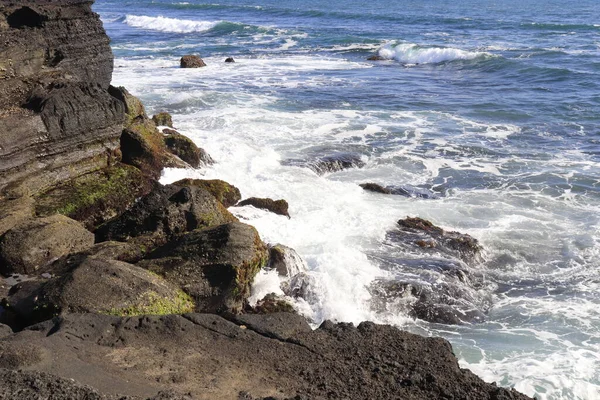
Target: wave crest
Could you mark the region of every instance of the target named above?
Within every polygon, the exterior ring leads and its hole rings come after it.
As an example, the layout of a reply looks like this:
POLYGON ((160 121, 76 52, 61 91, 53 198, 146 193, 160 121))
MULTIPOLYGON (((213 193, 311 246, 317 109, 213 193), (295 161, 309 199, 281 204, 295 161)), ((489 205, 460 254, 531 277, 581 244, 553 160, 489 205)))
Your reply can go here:
POLYGON ((385 59, 396 60, 403 63, 410 64, 438 63, 457 60, 470 60, 488 55, 488 53, 482 52, 472 52, 454 48, 432 47, 421 47, 415 44, 405 43, 407 44, 387 44, 379 49, 378 54, 385 59))
POLYGON ((198 21, 169 18, 160 16, 156 17, 129 15, 127 15, 123 22, 128 25, 133 27, 164 32, 179 33, 205 32, 211 30, 223 21, 198 21))

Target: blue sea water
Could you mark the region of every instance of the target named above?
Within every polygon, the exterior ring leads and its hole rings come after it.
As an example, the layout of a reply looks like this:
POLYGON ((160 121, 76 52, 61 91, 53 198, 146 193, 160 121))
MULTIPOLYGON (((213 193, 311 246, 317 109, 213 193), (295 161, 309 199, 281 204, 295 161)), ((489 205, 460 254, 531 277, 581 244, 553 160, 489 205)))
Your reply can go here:
MULTIPOLYGON (((150 113, 165 110, 173 114, 176 127, 210 152, 219 163, 204 170, 165 170, 164 182, 188 176, 226 179, 240 188, 244 196, 284 198, 290 202, 290 220, 248 207, 233 208, 236 215, 257 227, 265 241, 293 246, 307 263, 311 294, 294 305, 316 325, 325 319, 356 322, 367 320, 391 324, 425 335, 441 335, 451 341, 460 363, 485 379, 545 399, 600 399, 600 5, 597 1, 511 0, 304 1, 282 0, 188 0, 97 0, 94 8, 102 17, 116 57, 114 79, 144 101, 150 113), (485 262, 471 268, 485 280, 468 293, 487 310, 486 322, 456 326, 429 323, 408 317, 401 303, 377 297, 369 287, 381 279, 431 279, 404 267, 406 260, 385 238, 397 220, 408 215, 424 217, 445 228, 471 234, 483 244, 485 262), (322 176, 284 161, 342 152, 360 155, 366 166, 322 176), (410 185, 437 194, 438 200, 367 194, 357 184, 410 185), (192 70, 178 69, 179 58, 185 54, 200 54, 209 66, 192 70), (383 61, 366 60, 378 54, 383 61), (231 55, 237 63, 223 63, 231 55)), ((255 285, 256 295, 278 289, 278 277, 262 273, 255 285)))

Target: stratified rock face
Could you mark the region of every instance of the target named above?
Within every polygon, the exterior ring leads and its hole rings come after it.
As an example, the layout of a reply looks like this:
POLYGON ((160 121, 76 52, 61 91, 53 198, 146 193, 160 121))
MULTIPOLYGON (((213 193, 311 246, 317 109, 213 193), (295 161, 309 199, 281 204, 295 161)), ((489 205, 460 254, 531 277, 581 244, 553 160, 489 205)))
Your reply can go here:
POLYGON ((69 0, 6 2, 0 3, 0 160, 0 190, 10 184, 24 182, 26 187, 34 192, 46 189, 59 182, 105 166, 113 157, 113 151, 118 147, 125 109, 123 103, 108 93, 113 67, 113 58, 108 39, 98 16, 91 9, 92 1, 69 0))

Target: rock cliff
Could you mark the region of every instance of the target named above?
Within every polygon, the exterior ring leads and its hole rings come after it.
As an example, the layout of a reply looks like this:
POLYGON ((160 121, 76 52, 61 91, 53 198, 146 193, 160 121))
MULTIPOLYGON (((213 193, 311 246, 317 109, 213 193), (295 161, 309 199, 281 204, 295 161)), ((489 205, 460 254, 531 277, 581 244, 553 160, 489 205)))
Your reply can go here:
POLYGON ((34 1, 4 1, 0 3, 0 160, 0 189, 20 184, 34 193, 48 188, 57 183, 107 166, 119 144, 126 106, 108 92, 113 68, 113 58, 108 39, 98 15, 91 10, 92 1, 80 0, 38 0, 34 1))

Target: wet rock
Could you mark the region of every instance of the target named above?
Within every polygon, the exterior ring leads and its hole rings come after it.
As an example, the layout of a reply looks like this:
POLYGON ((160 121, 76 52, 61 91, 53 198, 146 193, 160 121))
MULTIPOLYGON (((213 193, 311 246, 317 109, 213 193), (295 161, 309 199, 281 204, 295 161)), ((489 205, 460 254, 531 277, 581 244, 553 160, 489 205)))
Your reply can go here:
POLYGON ((420 198, 435 199, 439 197, 436 194, 429 190, 408 185, 400 186, 383 186, 379 184, 373 183, 365 183, 358 185, 367 191, 384 194, 393 195, 399 195, 407 197, 415 197, 420 198))
POLYGON ((281 165, 291 166, 308 167, 316 173, 320 175, 337 172, 347 169, 354 168, 361 168, 365 166, 365 164, 360 154, 343 152, 315 158, 307 160, 295 159, 284 160, 281 165))
POLYGON ((481 261, 481 247, 476 239, 467 234, 463 234, 453 231, 448 232, 434 225, 429 221, 416 217, 408 217, 398 221, 399 230, 390 232, 387 236, 396 241, 400 241, 426 252, 435 252, 445 254, 462 260, 468 263, 475 263, 481 261))
POLYGON ((291 313, 295 312, 294 307, 285 298, 274 293, 270 293, 260 300, 253 306, 247 305, 244 309, 244 313, 259 314, 269 314, 285 312, 287 313, 291 313))
POLYGON ((359 185, 361 187, 365 190, 377 193, 386 194, 392 194, 391 190, 378 184, 374 183, 364 183, 359 185))
POLYGON ((209 165, 215 163, 205 150, 198 147, 192 140, 185 136, 178 133, 172 133, 164 137, 165 144, 169 151, 187 163, 193 168, 197 168, 203 165, 209 165))
POLYGON ((197 310, 212 312, 223 311, 240 312, 250 292, 250 286, 256 274, 267 263, 268 251, 266 245, 262 242, 255 228, 238 222, 234 222, 202 230, 195 230, 184 235, 149 254, 139 265, 163 276, 169 281, 179 286, 196 301, 197 310))
POLYGON ((158 126, 167 126, 171 128, 173 128, 172 116, 167 112, 160 112, 152 117, 153 122, 158 126))
POLYGON ((225 60, 226 63, 235 63, 235 61, 233 57, 227 57, 225 60))
MULTIPOLYGON (((229 321, 216 315, 196 314, 120 318, 111 316, 87 314, 71 314, 26 330, 0 342, 0 359, 7 350, 15 354, 35 345, 55 374, 91 385, 103 392, 147 397, 160 390, 181 389, 183 379, 186 393, 193 398, 213 398, 236 399, 242 391, 252 398, 294 398, 307 399, 336 398, 352 400, 367 399, 404 399, 419 400, 443 398, 488 400, 497 399, 524 400, 528 398, 515 391, 488 384, 466 369, 461 369, 449 343, 441 338, 428 338, 401 331, 393 327, 366 322, 356 327, 351 324, 337 324, 327 321, 313 332, 298 315, 283 313, 263 315, 240 315, 229 321), (11 351, 19 344, 19 352, 11 351), (264 375, 269 379, 256 379, 264 375)), ((34 362, 27 368, 31 373, 50 368, 44 362, 34 362)), ((12 378, 0 379, 0 389, 10 384, 12 378)), ((44 382, 39 390, 50 390, 44 382)))
POLYGON ((224 181, 216 179, 212 180, 190 179, 184 179, 174 183, 175 185, 184 186, 190 186, 202 188, 209 192, 226 208, 233 206, 241 200, 241 194, 238 188, 224 181))
POLYGON ((305 262, 295 250, 289 247, 279 244, 269 246, 269 257, 268 268, 277 270, 278 274, 282 277, 290 279, 294 276, 302 272, 306 272, 308 269, 305 262))
POLYGON ((111 240, 126 241, 132 238, 144 236, 148 238, 144 246, 152 248, 162 245, 172 238, 189 231, 218 225, 238 220, 225 209, 212 194, 200 187, 172 184, 164 186, 159 185, 154 190, 134 204, 131 208, 118 217, 100 226, 95 232, 97 241, 106 241, 111 240))
POLYGON ((383 61, 387 60, 383 57, 379 55, 373 55, 369 57, 368 56, 367 60, 372 61, 383 61))
POLYGON ((29 289, 29 296, 22 295, 9 297, 10 304, 25 324, 43 321, 63 312, 97 313, 124 316, 145 315, 181 314, 194 310, 194 303, 190 297, 158 276, 142 268, 123 262, 87 257, 62 276, 50 279, 34 290, 29 289))
POLYGON ((51 261, 67 254, 80 251, 90 247, 94 244, 94 235, 83 227, 80 223, 62 215, 55 215, 50 217, 29 220, 17 225, 3 235, 0 239, 0 269, 3 274, 20 273, 33 273, 39 268, 51 261))
POLYGON ((288 210, 288 205, 287 201, 282 199, 278 200, 274 200, 267 198, 257 198, 253 197, 240 201, 236 206, 245 206, 250 205, 262 209, 269 211, 276 214, 286 216, 290 218, 288 210))
POLYGON ((205 67, 206 65, 202 59, 199 56, 195 55, 186 55, 181 58, 180 63, 180 67, 183 68, 196 68, 205 67))

